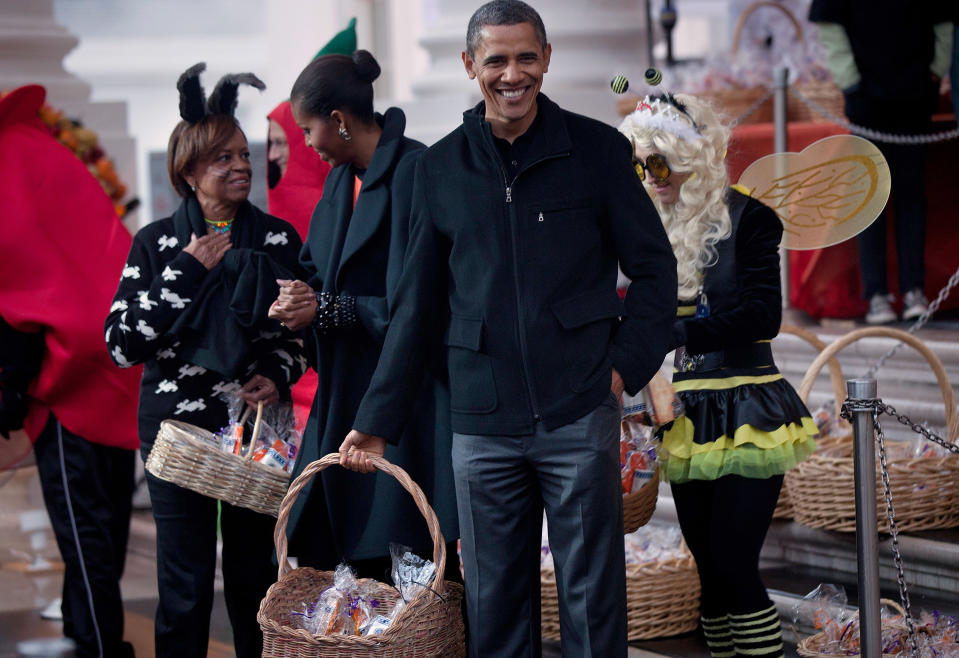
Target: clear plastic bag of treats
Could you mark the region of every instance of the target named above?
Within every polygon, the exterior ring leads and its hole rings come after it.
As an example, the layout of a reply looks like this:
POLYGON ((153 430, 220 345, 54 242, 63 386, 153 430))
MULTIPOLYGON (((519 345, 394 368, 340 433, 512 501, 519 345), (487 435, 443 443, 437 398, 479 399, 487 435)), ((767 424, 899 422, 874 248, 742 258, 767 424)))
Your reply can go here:
POLYGON ((834 416, 832 402, 821 405, 813 414, 813 418, 819 430, 821 439, 834 438, 841 438, 849 436, 852 430, 851 426, 847 420, 843 418, 834 416))
POLYGON ((793 624, 821 631, 834 624, 843 625, 848 621, 853 612, 848 606, 848 599, 844 589, 840 586, 832 584, 820 584, 806 595, 793 606, 793 624))
POLYGON ((641 422, 631 415, 623 418, 621 425, 620 457, 622 488, 623 494, 630 494, 636 492, 655 475, 656 465, 655 439, 652 427, 641 422))
POLYGON ((296 420, 291 406, 284 404, 275 404, 264 408, 257 444, 254 448, 253 460, 287 472, 292 472, 293 465, 300 440, 300 435, 296 428, 296 420))
POLYGON ((636 423, 657 428, 672 422, 685 412, 683 403, 675 393, 671 382, 662 372, 657 372, 650 381, 640 392, 637 396, 624 395, 623 404, 623 417, 632 418, 636 423))
POLYGON ((436 575, 436 565, 431 561, 420 557, 411 552, 409 548, 392 542, 389 547, 393 562, 392 575, 395 586, 400 595, 389 615, 390 621, 395 620, 407 603, 421 590, 430 587, 436 575))
POLYGON ((246 402, 239 396, 239 388, 219 396, 226 406, 228 421, 213 437, 217 442, 221 451, 240 455, 243 439, 243 425, 240 420, 246 407, 246 402))
POLYGON ((650 523, 624 536, 626 564, 643 564, 684 558, 687 554, 682 545, 682 536, 679 527, 675 525, 661 525, 654 523, 650 523))
POLYGON ((350 615, 350 598, 357 588, 357 582, 352 568, 345 564, 339 564, 334 573, 334 584, 321 593, 317 606, 318 632, 326 635, 337 634, 354 634, 352 619, 350 615))
POLYGON ((376 582, 367 580, 361 582, 355 590, 350 594, 349 603, 349 615, 353 625, 353 633, 358 636, 379 633, 370 633, 369 628, 378 617, 382 617, 382 606, 375 594, 376 582))

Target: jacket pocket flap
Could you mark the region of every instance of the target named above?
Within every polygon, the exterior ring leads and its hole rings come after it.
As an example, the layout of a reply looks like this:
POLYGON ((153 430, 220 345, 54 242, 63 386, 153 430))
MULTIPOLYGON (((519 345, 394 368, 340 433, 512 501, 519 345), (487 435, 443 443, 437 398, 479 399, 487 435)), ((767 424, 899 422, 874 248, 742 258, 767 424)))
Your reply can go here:
POLYGON ((552 304, 551 308, 561 326, 565 329, 573 329, 600 320, 616 318, 622 315, 622 301, 616 292, 588 292, 552 304))
POLYGON ((447 346, 461 347, 475 351, 480 351, 482 343, 482 337, 483 321, 479 319, 468 318, 456 316, 451 316, 450 323, 444 341, 447 346))

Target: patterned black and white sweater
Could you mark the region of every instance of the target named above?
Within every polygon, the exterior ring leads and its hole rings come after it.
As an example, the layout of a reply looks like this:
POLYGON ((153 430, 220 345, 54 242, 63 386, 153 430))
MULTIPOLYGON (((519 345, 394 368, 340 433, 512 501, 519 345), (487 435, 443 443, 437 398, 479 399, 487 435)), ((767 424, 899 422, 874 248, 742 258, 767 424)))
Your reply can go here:
MULTIPOLYGON (((151 223, 136 233, 105 326, 105 339, 112 359, 120 368, 145 363, 140 388, 138 426, 144 456, 149 453, 162 419, 176 419, 215 431, 227 423, 226 405, 220 396, 237 389, 256 373, 272 379, 283 396, 288 398, 288 388, 303 374, 307 365, 302 338, 266 318, 266 309, 279 291, 274 280, 266 280, 271 268, 259 269, 260 278, 251 284, 250 277, 228 277, 224 271, 226 259, 209 271, 195 258, 181 249, 188 244, 191 231, 199 235, 205 227, 196 199, 185 200, 173 216, 151 223), (196 343, 211 336, 224 339, 216 348, 227 354, 245 353, 246 357, 232 376, 196 364, 196 343), (256 299, 246 310, 249 326, 239 326, 230 315, 234 310, 229 302, 211 303, 213 280, 221 287, 228 285, 246 286, 234 297, 256 299), (198 317, 206 324, 207 336, 192 335, 184 320, 191 313, 194 327, 198 317), (197 314, 197 304, 204 304, 203 314, 197 314), (229 324, 233 332, 223 330, 229 324)), ((298 275, 301 240, 291 225, 246 203, 239 209, 231 231, 233 260, 249 263, 251 259, 277 265, 276 270, 298 275)))

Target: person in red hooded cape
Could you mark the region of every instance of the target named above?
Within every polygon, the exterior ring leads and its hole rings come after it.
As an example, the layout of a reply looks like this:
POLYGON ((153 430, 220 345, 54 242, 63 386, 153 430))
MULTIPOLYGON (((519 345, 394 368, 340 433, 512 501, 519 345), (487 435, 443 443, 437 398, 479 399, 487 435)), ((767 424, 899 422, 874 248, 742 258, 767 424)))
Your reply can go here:
MULTIPOLYGON (((302 130, 293 118, 289 100, 285 100, 268 114, 270 125, 268 141, 268 188, 267 193, 269 213, 290 222, 296 229, 304 241, 307 237, 311 215, 316 205, 322 197, 325 181, 331 169, 330 165, 319 157, 305 142, 302 130)), ((299 431, 303 430, 310 412, 318 383, 316 371, 310 368, 291 390, 292 397, 299 431)), ((352 18, 346 27, 338 33, 315 54, 314 58, 327 54, 339 54, 350 55, 356 50, 356 19, 352 18)))
MULTIPOLYGON (((104 349, 102 325, 132 240, 104 190, 83 163, 52 137, 37 116, 46 95, 43 87, 29 84, 0 97, 0 194, 5 204, 0 245, 0 434, 32 440, 46 505, 65 566, 62 605, 65 635, 77 643, 76 656, 133 656, 132 646, 123 641, 123 614, 119 583, 124 564, 134 481, 135 450, 139 447, 136 417, 140 369, 118 370, 104 349)), ((0 469, 23 457, 2 448, 14 445, 0 437, 0 469)))

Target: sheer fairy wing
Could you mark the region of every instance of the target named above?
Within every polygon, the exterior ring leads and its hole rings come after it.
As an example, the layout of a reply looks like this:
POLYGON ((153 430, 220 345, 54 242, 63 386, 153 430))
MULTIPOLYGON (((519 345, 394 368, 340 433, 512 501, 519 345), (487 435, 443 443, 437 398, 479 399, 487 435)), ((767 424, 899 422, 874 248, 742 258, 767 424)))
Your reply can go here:
POLYGON ((869 226, 881 213, 889 197, 891 180, 887 162, 876 146, 866 139, 851 135, 836 135, 819 140, 798 153, 778 153, 763 157, 751 164, 740 177, 739 184, 749 190, 750 195, 773 208, 785 227, 781 247, 798 250, 816 249, 836 244, 856 235, 869 226))

